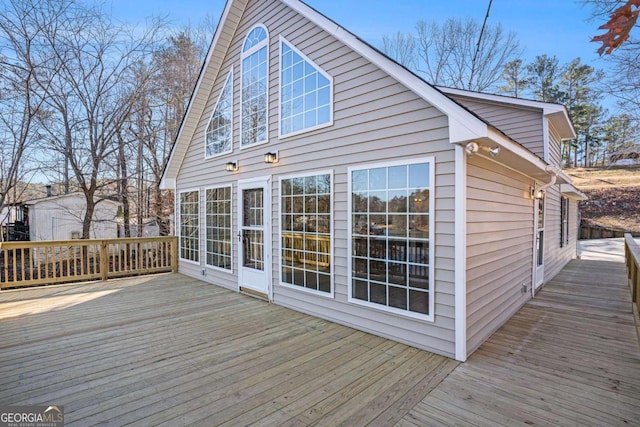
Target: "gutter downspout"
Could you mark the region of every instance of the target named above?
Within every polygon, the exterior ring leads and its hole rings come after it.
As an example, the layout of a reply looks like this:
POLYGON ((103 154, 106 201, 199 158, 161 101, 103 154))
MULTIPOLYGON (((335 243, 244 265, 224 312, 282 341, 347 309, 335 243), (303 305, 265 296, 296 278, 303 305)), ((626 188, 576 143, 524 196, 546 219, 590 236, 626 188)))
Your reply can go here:
POLYGON ((556 183, 557 178, 560 173, 560 170, 555 166, 549 165, 545 168, 545 172, 550 175, 551 175, 550 180, 550 181, 544 184, 540 187, 535 189, 537 190, 535 192, 536 196, 539 192, 543 191, 552 186, 556 183))
MULTIPOLYGON (((538 210, 538 196, 543 191, 552 186, 556 183, 558 175, 562 172, 556 166, 546 165, 545 172, 550 175, 550 181, 536 188, 534 192, 536 203, 534 203, 534 215, 539 215, 538 210)), ((538 220, 534 224, 534 235, 533 244, 534 252, 531 293, 532 299, 535 295, 535 292, 537 279, 536 275, 537 267, 537 250, 538 228, 538 220)))

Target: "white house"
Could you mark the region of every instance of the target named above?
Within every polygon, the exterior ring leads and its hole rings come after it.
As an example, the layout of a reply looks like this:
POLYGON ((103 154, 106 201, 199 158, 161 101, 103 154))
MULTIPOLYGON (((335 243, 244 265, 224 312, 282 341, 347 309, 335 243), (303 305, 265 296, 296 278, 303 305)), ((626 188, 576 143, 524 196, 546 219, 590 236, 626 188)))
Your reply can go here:
MULTIPOLYGON (((29 237, 31 241, 68 240, 82 237, 82 224, 86 209, 86 199, 82 193, 70 193, 70 194, 54 196, 32 200, 24 203, 28 209, 29 237)), ((101 200, 96 205, 91 226, 90 238, 117 238, 116 218, 119 206, 117 202, 109 200, 101 200)))
POLYGON ((523 305, 576 254, 577 200, 585 197, 571 185, 571 179, 560 170, 560 141, 576 136, 563 106, 431 86, 333 21, 298 0, 228 0, 160 185, 176 190, 176 227, 179 236, 180 272, 221 286, 260 297, 265 300, 457 359, 462 361, 523 305))

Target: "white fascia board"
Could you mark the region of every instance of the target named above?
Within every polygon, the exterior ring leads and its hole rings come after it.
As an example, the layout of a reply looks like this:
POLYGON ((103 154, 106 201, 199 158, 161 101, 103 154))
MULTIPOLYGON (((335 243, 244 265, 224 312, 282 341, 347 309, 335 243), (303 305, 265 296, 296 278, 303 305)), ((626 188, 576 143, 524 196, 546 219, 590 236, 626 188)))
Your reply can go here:
POLYGON ((560 192, 564 195, 566 195, 571 198, 578 200, 588 200, 588 196, 587 196, 582 192, 572 185, 570 184, 561 184, 560 187, 560 192))
POLYGON ((565 109, 562 105, 533 100, 518 98, 502 95, 498 95, 459 89, 440 86, 435 86, 444 93, 455 95, 462 96, 484 100, 498 103, 515 105, 517 106, 534 108, 543 110, 545 114, 549 114, 565 110, 565 109))
POLYGON ((560 169, 556 170, 558 183, 564 185, 568 184, 572 186, 571 184, 573 183, 573 179, 563 171, 560 169))
POLYGON ((450 136, 450 143, 460 143, 487 136, 487 125, 436 88, 430 85, 403 67, 383 55, 345 29, 305 4, 297 0, 280 0, 285 4, 317 25, 325 31, 372 63, 439 110, 449 118, 450 136))
POLYGON ((501 146, 527 161, 542 171, 546 171, 548 164, 542 159, 530 151, 519 144, 511 140, 498 131, 490 127, 489 134, 489 138, 501 146))

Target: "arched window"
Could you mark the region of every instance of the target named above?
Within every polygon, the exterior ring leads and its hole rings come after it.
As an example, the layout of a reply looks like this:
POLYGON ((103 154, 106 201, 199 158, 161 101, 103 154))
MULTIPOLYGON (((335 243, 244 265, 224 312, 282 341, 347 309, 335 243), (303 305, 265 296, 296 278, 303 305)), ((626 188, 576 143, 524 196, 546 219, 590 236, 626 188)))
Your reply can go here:
POLYGON ((268 137, 268 128, 267 124, 268 112, 268 45, 269 41, 267 29, 261 25, 256 25, 248 34, 243 45, 241 60, 242 60, 241 121, 241 148, 254 144, 266 142, 268 137))

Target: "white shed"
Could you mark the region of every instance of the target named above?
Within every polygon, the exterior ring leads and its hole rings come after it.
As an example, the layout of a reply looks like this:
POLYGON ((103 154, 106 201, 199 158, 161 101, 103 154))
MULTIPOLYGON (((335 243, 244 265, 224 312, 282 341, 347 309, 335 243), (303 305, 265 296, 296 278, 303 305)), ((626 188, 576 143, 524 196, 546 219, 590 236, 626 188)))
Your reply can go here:
MULTIPOLYGON (((29 201, 24 204, 28 206, 30 241, 66 240, 81 237, 83 220, 86 210, 86 202, 84 194, 77 192, 64 195, 54 196, 29 201)), ((109 200, 101 200, 96 205, 91 226, 90 235, 91 239, 108 238, 117 238, 117 232, 116 219, 119 203, 109 200)))

